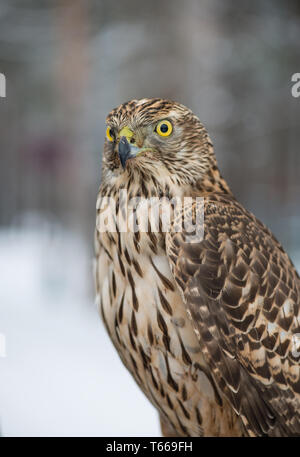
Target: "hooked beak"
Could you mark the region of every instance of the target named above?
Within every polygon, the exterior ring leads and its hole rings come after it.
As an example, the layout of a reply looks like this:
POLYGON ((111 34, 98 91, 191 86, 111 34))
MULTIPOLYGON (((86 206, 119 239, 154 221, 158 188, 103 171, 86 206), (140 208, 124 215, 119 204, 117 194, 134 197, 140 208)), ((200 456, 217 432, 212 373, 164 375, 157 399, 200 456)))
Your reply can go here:
POLYGON ((136 157, 141 151, 141 149, 134 144, 129 144, 129 143, 127 138, 131 139, 129 135, 124 136, 123 134, 120 139, 118 148, 118 152, 121 164, 124 170, 128 159, 136 157))
POLYGON ((118 152, 119 156, 123 169, 125 169, 126 163, 129 158, 132 157, 131 154, 131 148, 126 137, 124 136, 122 136, 119 142, 118 152))

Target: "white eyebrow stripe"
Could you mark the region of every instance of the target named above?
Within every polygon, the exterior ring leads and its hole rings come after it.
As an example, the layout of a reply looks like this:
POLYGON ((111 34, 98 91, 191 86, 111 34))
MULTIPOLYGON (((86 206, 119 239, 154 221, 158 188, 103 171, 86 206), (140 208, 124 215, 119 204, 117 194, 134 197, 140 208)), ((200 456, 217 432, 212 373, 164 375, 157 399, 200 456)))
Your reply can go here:
POLYGON ((146 98, 139 100, 136 104, 136 106, 139 106, 143 104, 148 102, 150 100, 146 98))
POLYGON ((181 115, 181 113, 177 112, 179 111, 173 110, 169 112, 168 113, 166 117, 168 117, 179 118, 181 115))

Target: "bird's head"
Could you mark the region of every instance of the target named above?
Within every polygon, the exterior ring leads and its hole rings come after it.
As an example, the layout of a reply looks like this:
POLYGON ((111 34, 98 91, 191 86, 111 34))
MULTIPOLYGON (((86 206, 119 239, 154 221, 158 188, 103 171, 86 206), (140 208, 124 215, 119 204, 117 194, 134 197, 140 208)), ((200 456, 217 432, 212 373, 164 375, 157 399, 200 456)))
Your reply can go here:
POLYGON ((181 104, 168 100, 155 98, 151 99, 133 100, 119 106, 111 111, 106 120, 106 136, 104 150, 102 180, 107 181, 117 181, 126 185, 126 181, 134 177, 137 182, 144 183, 150 180, 159 182, 172 183, 176 185, 194 185, 206 181, 209 174, 213 174, 217 167, 212 144, 207 132, 197 117, 193 112, 181 104))

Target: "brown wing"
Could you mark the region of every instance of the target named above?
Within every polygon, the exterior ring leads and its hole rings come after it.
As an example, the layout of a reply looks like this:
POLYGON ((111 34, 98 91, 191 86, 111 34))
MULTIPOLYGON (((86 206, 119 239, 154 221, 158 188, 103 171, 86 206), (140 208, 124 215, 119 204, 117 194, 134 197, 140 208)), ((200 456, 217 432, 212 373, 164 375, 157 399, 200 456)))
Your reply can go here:
MULTIPOLYGON (((300 279, 288 256, 267 228, 232 198, 225 196, 211 196, 204 199, 204 238, 196 243, 190 243, 187 237, 189 228, 177 234, 179 218, 166 238, 166 247, 174 277, 181 291, 204 354, 217 384, 229 400, 233 408, 241 416, 249 435, 300 435, 300 359, 298 355, 300 336, 300 279)), ((192 208, 193 223, 195 223, 196 211, 201 205, 194 204, 192 208)))

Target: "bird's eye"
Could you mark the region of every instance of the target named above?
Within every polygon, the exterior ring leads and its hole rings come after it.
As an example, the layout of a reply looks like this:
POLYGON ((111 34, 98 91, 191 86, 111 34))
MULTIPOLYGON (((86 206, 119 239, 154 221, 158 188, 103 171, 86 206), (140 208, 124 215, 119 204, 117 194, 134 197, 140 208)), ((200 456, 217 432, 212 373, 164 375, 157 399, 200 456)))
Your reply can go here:
POLYGON ((173 127, 170 121, 166 120, 163 120, 159 122, 156 127, 156 132, 161 136, 166 137, 170 135, 172 133, 173 127))
POLYGON ((114 134, 113 130, 109 127, 107 127, 106 132, 106 136, 108 140, 108 141, 113 142, 114 140, 114 134))

